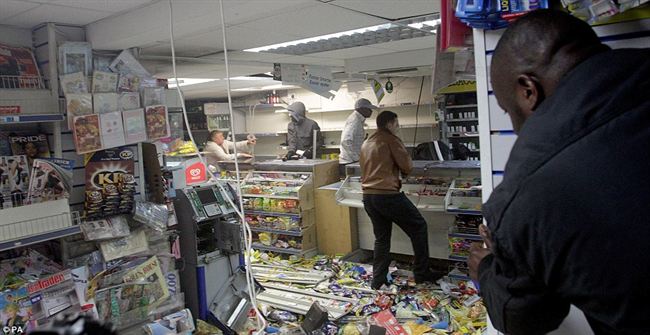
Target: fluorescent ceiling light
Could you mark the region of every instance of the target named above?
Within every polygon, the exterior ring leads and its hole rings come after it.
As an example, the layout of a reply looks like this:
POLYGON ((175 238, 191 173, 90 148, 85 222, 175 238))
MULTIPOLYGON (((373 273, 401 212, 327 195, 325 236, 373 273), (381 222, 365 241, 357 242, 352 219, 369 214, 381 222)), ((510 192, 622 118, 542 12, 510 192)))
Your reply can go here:
MULTIPOLYGON (((252 81, 269 80, 273 80, 273 78, 269 77, 263 77, 245 76, 238 76, 236 77, 231 77, 230 80, 247 81, 252 81)), ((224 80, 228 79, 226 78, 222 79, 224 80)))
POLYGON ((276 84, 274 85, 270 85, 258 87, 254 87, 240 88, 233 89, 230 91, 266 91, 271 90, 288 89, 292 89, 299 88, 299 86, 292 85, 288 85, 276 84))
POLYGON ((261 52, 282 47, 297 45, 302 43, 306 43, 335 38, 341 37, 346 35, 350 35, 362 33, 370 31, 376 31, 382 29, 388 29, 392 26, 390 23, 378 25, 362 28, 340 32, 313 37, 281 43, 259 47, 256 48, 246 49, 243 51, 252 52, 261 52))
MULTIPOLYGON (((178 86, 182 86, 180 87, 199 84, 216 81, 221 79, 213 78, 178 78, 179 84, 178 86)), ((174 78, 169 78, 168 80, 168 84, 169 88, 173 88, 177 87, 176 83, 174 78)))
MULTIPOLYGON (((440 18, 435 20, 431 20, 415 23, 408 24, 408 26, 417 29, 423 29, 424 24, 425 25, 429 26, 434 27, 440 24, 441 22, 440 18)), ((434 30, 432 30, 430 31, 434 32, 434 30)))

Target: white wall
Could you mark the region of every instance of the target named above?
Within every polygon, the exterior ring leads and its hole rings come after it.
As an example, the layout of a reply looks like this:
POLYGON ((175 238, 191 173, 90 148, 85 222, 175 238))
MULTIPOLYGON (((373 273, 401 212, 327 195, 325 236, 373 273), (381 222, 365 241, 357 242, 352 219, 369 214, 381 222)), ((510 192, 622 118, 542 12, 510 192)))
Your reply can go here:
POLYGON ((3 25, 0 25, 0 43, 1 43, 13 46, 32 47, 32 37, 31 30, 27 29, 21 29, 3 25))
MULTIPOLYGON (((431 81, 430 77, 424 77, 419 111, 417 105, 422 77, 412 78, 391 78, 394 85, 394 90, 392 94, 387 94, 379 104, 368 83, 362 91, 348 90, 348 85, 344 84, 333 100, 329 100, 304 89, 289 90, 286 95, 282 96, 282 100, 288 103, 300 101, 306 105, 308 112, 308 117, 316 121, 323 131, 326 145, 340 145, 341 130, 346 119, 353 111, 355 101, 360 98, 367 98, 374 104, 380 107, 379 111, 390 110, 398 114, 401 126, 401 136, 406 145, 413 145, 413 137, 417 134, 415 143, 420 143, 439 138, 439 131, 434 116, 436 107, 432 105, 433 98, 430 87, 431 81), (419 126, 415 134, 416 119, 419 126)), ((258 143, 254 152, 259 155, 275 155, 283 152, 279 147, 280 143, 284 142, 287 125, 290 121, 288 113, 280 112, 276 109, 256 107, 254 115, 248 114, 246 119, 247 131, 258 134, 258 143), (279 133, 279 136, 262 136, 263 133, 270 134, 279 133)), ((368 128, 376 128, 375 118, 379 112, 375 112, 366 122, 368 128)), ((258 101, 259 95, 247 97, 244 104, 249 105, 255 105, 258 101)), ((368 133, 372 134, 375 129, 367 129, 368 133)))

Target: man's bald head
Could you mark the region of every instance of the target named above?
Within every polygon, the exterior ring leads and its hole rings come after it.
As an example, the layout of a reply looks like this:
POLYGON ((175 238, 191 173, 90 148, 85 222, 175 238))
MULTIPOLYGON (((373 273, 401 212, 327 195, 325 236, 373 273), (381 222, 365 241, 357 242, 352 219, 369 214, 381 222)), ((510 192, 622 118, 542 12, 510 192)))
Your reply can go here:
POLYGON ((499 103, 511 117, 516 132, 523 123, 546 97, 552 95, 562 77, 577 65, 594 54, 607 50, 609 48, 602 44, 595 33, 588 24, 564 12, 549 10, 536 10, 520 18, 505 31, 496 48, 492 59, 491 70, 491 79, 495 95, 499 103))

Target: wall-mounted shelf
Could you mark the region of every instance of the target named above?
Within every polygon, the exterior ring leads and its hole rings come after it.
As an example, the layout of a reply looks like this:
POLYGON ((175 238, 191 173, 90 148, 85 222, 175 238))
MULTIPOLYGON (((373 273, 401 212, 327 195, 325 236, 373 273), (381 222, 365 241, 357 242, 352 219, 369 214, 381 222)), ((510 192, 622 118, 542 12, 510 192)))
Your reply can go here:
MULTIPOLYGON (((400 125, 400 128, 406 129, 413 128, 426 128, 435 126, 438 123, 434 123, 428 122, 430 123, 418 123, 417 125, 413 124, 406 124, 400 125)), ((335 128, 321 128, 321 132, 340 132, 344 129, 342 128, 337 127, 335 128)), ((375 126, 368 126, 364 128, 367 130, 375 130, 378 128, 375 126)), ((278 131, 277 134, 285 134, 288 132, 285 130, 281 130, 283 131, 278 131)))
MULTIPOLYGON (((338 109, 325 109, 311 108, 307 106, 307 113, 320 113, 343 112, 349 112, 354 111, 354 108, 338 109)), ((390 109, 410 107, 415 107, 418 105, 415 103, 406 103, 398 105, 381 106, 383 105, 378 106, 381 110, 390 109)), ((276 110, 275 113, 288 113, 288 110, 276 110)), ((426 106, 431 105, 431 103, 424 103, 419 106, 426 106)), ((259 106, 256 108, 260 108, 259 106)), ((286 109, 286 104, 285 107, 286 109)))
POLYGON ((479 134, 477 133, 469 133, 465 132, 467 133, 448 133, 449 136, 447 137, 452 138, 464 138, 479 137, 479 134))
POLYGON ((36 114, 32 115, 27 114, 23 115, 10 115, 0 116, 0 124, 6 124, 29 123, 57 122, 65 120, 63 114, 36 114))
POLYGON ((250 227, 250 230, 256 232, 265 232, 274 234, 278 234, 292 236, 302 236, 304 232, 300 231, 296 231, 284 230, 273 229, 262 227, 250 227))
POLYGON ((444 120, 448 123, 453 122, 473 122, 478 121, 478 118, 468 118, 464 119, 448 119, 444 120))
POLYGON ((450 109, 454 109, 471 108, 476 108, 479 106, 476 104, 465 104, 463 105, 449 105, 445 106, 445 109, 449 110, 450 109))

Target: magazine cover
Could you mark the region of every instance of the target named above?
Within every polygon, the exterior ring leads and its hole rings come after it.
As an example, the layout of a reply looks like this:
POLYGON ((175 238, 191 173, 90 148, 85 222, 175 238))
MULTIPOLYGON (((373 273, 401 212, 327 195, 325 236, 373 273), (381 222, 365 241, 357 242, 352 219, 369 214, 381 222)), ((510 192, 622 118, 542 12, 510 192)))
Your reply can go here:
POLYGON ((5 194, 9 194, 11 203, 14 207, 23 205, 23 200, 27 193, 29 184, 29 169, 26 156, 21 155, 19 156, 6 156, 5 159, 7 167, 8 190, 5 194))
POLYGON ((121 74, 119 78, 118 85, 118 92, 138 92, 141 84, 141 78, 131 73, 121 74))
POLYGON ((145 87, 143 91, 143 100, 145 106, 160 105, 166 105, 165 87, 145 87))
POLYGON ((9 134, 8 134, 4 132, 0 132, 0 156, 7 156, 12 155, 12 151, 9 139, 9 134))
POLYGON ((33 321, 29 321, 32 315, 31 301, 27 298, 27 290, 24 286, 18 289, 2 292, 0 292, 0 322, 2 323, 2 327, 17 327, 24 333, 35 329, 36 325, 33 321))
POLYGON ((144 326, 148 335, 191 335, 196 328, 195 327, 192 315, 189 309, 185 309, 166 316, 144 326))
POLYGON ((101 251, 105 261, 110 261, 119 258, 143 252, 148 251, 148 242, 144 230, 140 230, 126 237, 105 241, 99 243, 101 251))
POLYGON ((140 108, 140 94, 137 92, 125 92, 120 94, 119 101, 118 106, 119 104, 119 109, 123 111, 128 110, 132 110, 140 108))
POLYGON ((110 68, 110 64, 112 63, 114 56, 103 54, 97 52, 93 52, 92 58, 93 60, 93 71, 111 72, 110 68))
POLYGON ((105 148, 112 148, 122 146, 125 144, 125 137, 124 133, 122 117, 122 113, 118 111, 113 111, 115 112, 104 113, 100 115, 101 131, 102 143, 105 148))
POLYGON ((93 71, 92 84, 92 93, 103 93, 116 92, 116 90, 118 79, 118 74, 109 72, 97 71, 93 71))
MULTIPOLYGON (((7 161, 7 157, 3 156, 0 156, 0 196, 4 193, 10 192, 9 191, 9 166, 7 161)), ((0 290, 2 286, 0 284, 0 290)))
POLYGON ((78 301, 81 307, 81 313, 87 315, 97 318, 98 315, 95 303, 95 299, 88 295, 88 285, 89 281, 90 273, 88 266, 82 266, 71 270, 73 280, 78 301))
POLYGON ((119 110, 118 102, 119 94, 115 93, 93 93, 93 104, 94 110, 93 108, 95 114, 100 114, 112 112, 119 110))
POLYGON ((127 74, 132 74, 138 77, 151 77, 151 75, 135 58, 128 50, 123 50, 113 61, 110 66, 111 71, 122 75, 127 74))
POLYGON ((72 93, 89 93, 87 79, 83 72, 78 72, 69 74, 60 75, 60 80, 61 88, 65 95, 72 93))
POLYGON ((79 154, 96 151, 102 149, 99 115, 92 114, 90 115, 78 116, 73 119, 73 136, 77 153, 79 154))
POLYGON ((168 120, 168 114, 167 107, 162 105, 158 105, 156 106, 147 106, 145 110, 145 118, 147 130, 147 136, 149 140, 154 140, 162 138, 169 137, 170 131, 168 120))
POLYGON ((135 109, 133 110, 125 110, 123 113, 123 118, 125 134, 125 139, 127 144, 142 142, 147 140, 146 123, 145 125, 144 110, 142 109, 135 109))
POLYGON ((10 141, 12 149, 12 153, 15 155, 26 155, 27 157, 29 166, 31 166, 35 158, 45 158, 50 157, 50 151, 46 134, 22 135, 10 134, 10 141))
POLYGON ((66 168, 73 164, 73 161, 61 159, 54 160, 36 159, 33 165, 27 197, 29 203, 38 203, 53 200, 65 199, 69 198, 72 186, 72 181, 73 173, 72 168, 66 168), (67 161, 59 165, 55 161, 67 161))
POLYGON ((37 203, 54 200, 69 198, 72 179, 72 172, 61 167, 51 161, 36 159, 33 164, 27 197, 29 203, 37 203))
POLYGON ((66 95, 66 106, 68 125, 69 129, 72 129, 73 125, 73 119, 77 116, 88 115, 93 113, 92 94, 87 93, 81 94, 75 94, 71 93, 66 95))
POLYGON ((6 80, 0 81, 0 88, 39 88, 41 85, 40 73, 32 51, 28 48, 16 47, 0 44, 0 76, 11 76, 6 80))
POLYGON ((148 303, 157 305, 169 297, 169 292, 161 267, 160 262, 157 256, 153 256, 145 262, 136 267, 125 275, 123 279, 124 283, 145 283, 148 288, 148 303))
POLYGON ((89 76, 92 63, 92 48, 89 42, 66 42, 59 46, 59 71, 64 74, 68 74, 78 72, 82 72, 85 76, 89 76))

